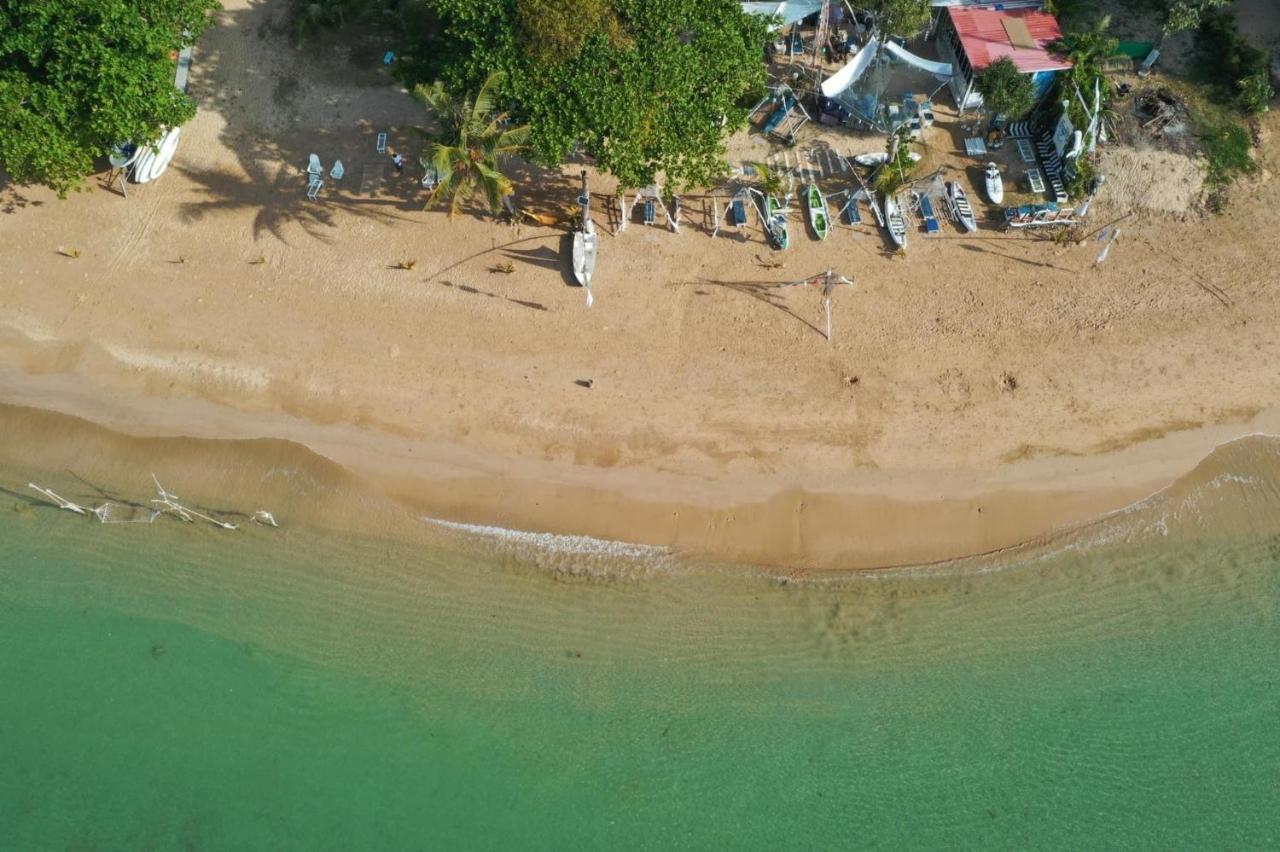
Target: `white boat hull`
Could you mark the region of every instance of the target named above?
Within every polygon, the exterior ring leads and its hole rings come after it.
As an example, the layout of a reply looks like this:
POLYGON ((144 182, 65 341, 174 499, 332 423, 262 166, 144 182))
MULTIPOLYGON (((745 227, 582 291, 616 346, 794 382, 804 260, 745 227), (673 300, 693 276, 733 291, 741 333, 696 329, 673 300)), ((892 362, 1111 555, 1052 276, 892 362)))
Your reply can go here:
POLYGON ((988 170, 985 174, 985 185, 986 193, 990 201, 995 204, 1000 204, 1003 200, 1003 184, 1002 179, 998 171, 988 170))
POLYGON ((948 195, 955 218, 966 231, 973 232, 977 231, 976 219, 971 206, 968 201, 967 195, 958 182, 950 182, 947 186, 948 195))
POLYGON ((906 224, 902 214, 900 205, 895 197, 887 194, 884 199, 884 213, 885 223, 891 239, 898 246, 905 249, 907 234, 906 224))
POLYGON ((596 261, 598 235, 592 229, 586 232, 580 230, 574 234, 573 247, 573 267, 575 278, 580 285, 589 288, 596 261))

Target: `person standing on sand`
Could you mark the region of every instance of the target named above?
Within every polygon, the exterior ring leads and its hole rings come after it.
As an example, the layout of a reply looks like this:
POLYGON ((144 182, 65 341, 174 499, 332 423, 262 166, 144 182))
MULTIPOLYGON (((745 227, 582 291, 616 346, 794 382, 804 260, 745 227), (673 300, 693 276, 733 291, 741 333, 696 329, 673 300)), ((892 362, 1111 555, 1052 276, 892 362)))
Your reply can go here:
POLYGON ((398 175, 402 175, 405 159, 398 153, 393 153, 392 160, 398 175))

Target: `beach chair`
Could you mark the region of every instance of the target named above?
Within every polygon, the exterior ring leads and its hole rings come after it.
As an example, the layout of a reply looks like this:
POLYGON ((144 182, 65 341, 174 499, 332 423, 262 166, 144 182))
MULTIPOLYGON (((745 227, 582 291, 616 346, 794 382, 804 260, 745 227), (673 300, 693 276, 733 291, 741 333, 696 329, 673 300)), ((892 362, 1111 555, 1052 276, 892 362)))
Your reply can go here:
POLYGON ((656 218, 656 202, 652 199, 646 199, 644 207, 644 224, 649 225, 653 225, 656 218))
POLYGON ((376 144, 376 152, 383 155, 386 151, 387 141, 387 133, 383 132, 377 133, 376 144))
POLYGON ((323 168, 317 154, 311 153, 309 159, 309 164, 307 170, 308 175, 312 180, 320 178, 323 174, 323 168))
POLYGON ((330 178, 334 180, 341 180, 345 173, 344 166, 340 160, 336 160, 333 165, 330 171, 330 178))
POLYGON ((1027 178, 1031 191, 1038 194, 1044 194, 1045 190, 1045 185, 1042 174, 1039 169, 1029 169, 1026 173, 1027 178))
POLYGON ((313 178, 309 183, 307 191, 307 198, 311 200, 316 200, 320 191, 323 186, 323 181, 318 178, 313 178))

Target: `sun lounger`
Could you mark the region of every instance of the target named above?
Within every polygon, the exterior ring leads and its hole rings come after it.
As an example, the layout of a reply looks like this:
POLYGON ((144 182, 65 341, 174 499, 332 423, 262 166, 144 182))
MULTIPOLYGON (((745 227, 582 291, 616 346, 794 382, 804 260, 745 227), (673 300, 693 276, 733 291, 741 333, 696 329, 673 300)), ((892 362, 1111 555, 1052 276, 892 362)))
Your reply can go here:
POLYGON ((319 179, 323 174, 323 168, 317 154, 312 153, 309 158, 309 163, 307 171, 311 179, 319 179))
POLYGON ((1039 169, 1029 169, 1026 173, 1027 178, 1031 191, 1038 194, 1043 194, 1045 191, 1045 186, 1042 174, 1039 169))
POLYGON ((1035 151, 1030 141, 1025 138, 1016 138, 1015 140, 1020 157, 1024 163, 1031 163, 1035 162, 1035 151))
POLYGON ((977 157, 985 155, 987 150, 984 140, 980 137, 965 137, 964 142, 965 150, 967 155, 977 157))
POLYGON ((731 206, 732 216, 732 224, 736 226, 741 227, 747 224, 747 216, 744 203, 741 199, 734 199, 731 206))
POLYGON ((644 224, 649 225, 654 224, 656 217, 656 202, 652 199, 647 199, 644 206, 644 224))
POLYGON ((382 154, 386 152, 387 138, 387 133, 382 132, 377 134, 376 143, 376 152, 382 154))

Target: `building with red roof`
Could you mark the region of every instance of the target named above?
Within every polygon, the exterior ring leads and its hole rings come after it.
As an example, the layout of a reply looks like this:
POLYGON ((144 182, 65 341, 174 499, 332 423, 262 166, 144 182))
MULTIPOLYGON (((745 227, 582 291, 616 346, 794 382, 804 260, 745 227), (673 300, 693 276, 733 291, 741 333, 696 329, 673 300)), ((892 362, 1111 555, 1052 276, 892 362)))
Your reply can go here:
POLYGON ((1000 59, 1009 58, 1021 72, 1032 76, 1038 97, 1046 93, 1059 72, 1070 68, 1072 63, 1050 51, 1049 46, 1063 36, 1055 17, 1039 8, 1005 8, 1000 4, 955 6, 944 9, 939 26, 937 41, 940 55, 955 66, 951 86, 961 110, 981 107, 981 96, 975 91, 974 80, 983 69, 1000 59))

